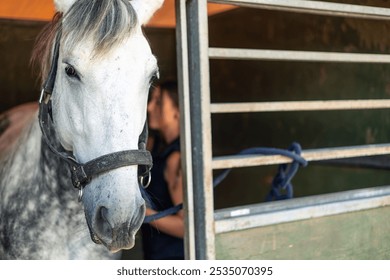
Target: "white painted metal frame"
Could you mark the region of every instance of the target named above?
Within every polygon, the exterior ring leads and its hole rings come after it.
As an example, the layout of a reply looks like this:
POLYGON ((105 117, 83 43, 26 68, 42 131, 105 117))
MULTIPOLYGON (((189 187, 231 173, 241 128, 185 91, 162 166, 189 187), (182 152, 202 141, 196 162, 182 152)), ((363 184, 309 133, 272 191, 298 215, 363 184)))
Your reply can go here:
MULTIPOLYGON (((181 50, 179 56, 178 62, 182 64, 178 67, 179 73, 182 67, 186 67, 183 62, 188 61, 187 67, 191 73, 187 72, 188 82, 188 88, 182 87, 179 89, 184 97, 183 99, 188 98, 190 108, 182 108, 185 114, 189 115, 189 121, 181 124, 182 137, 190 137, 190 141, 184 140, 191 145, 189 150, 188 146, 181 159, 188 164, 191 162, 191 176, 193 190, 193 195, 192 197, 187 194, 187 200, 186 204, 192 211, 193 217, 189 217, 187 222, 193 223, 190 228, 186 233, 186 246, 193 240, 194 245, 185 249, 195 252, 187 252, 185 257, 200 259, 213 259, 215 256, 215 251, 214 240, 215 236, 214 227, 214 213, 211 160, 212 162, 211 139, 211 128, 209 84, 208 39, 207 1, 189 0, 176 0, 178 9, 182 16, 185 10, 186 20, 185 24, 179 20, 176 23, 181 24, 179 37, 178 40, 186 41, 188 52, 181 50), (190 235, 194 228, 194 236, 190 235), (186 158, 190 153, 190 159, 186 158)), ((185 43, 178 47, 184 47, 185 43)), ((190 176, 186 176, 188 181, 190 176)))
POLYGON ((178 89, 181 94, 179 94, 180 119, 181 125, 180 123, 181 132, 180 143, 182 154, 182 162, 183 184, 186 186, 183 193, 184 197, 183 202, 184 206, 183 209, 185 213, 185 226, 186 232, 184 240, 185 240, 185 255, 186 259, 196 259, 195 252, 195 232, 193 196, 193 189, 191 139, 190 105, 189 88, 188 48, 187 29, 187 21, 185 1, 176 1, 175 5, 177 24, 176 32, 177 68, 181 70, 178 73, 178 89))
MULTIPOLYGON (((219 210, 214 213, 212 182, 212 169, 218 169, 286 163, 292 160, 282 156, 229 156, 212 158, 211 133, 211 113, 267 112, 374 109, 390 109, 390 100, 337 100, 235 103, 210 104, 209 71, 209 59, 244 59, 267 60, 310 61, 358 63, 390 63, 390 55, 300 51, 209 48, 208 41, 207 0, 176 0, 178 53, 179 88, 181 99, 181 113, 184 118, 181 123, 182 147, 182 159, 186 173, 185 177, 187 188, 185 199, 187 216, 186 251, 187 258, 208 259, 215 259, 215 234, 248 228, 269 225, 277 221, 278 223, 348 212, 390 205, 390 187, 378 187, 335 194, 315 196, 286 201, 219 210)), ((390 20, 390 9, 357 5, 342 4, 318 1, 294 0, 209 0, 215 3, 240 5, 248 7, 325 15, 353 17, 390 20)), ((361 146, 306 150, 301 155, 309 161, 365 156, 390 154, 390 144, 378 144, 361 146)))

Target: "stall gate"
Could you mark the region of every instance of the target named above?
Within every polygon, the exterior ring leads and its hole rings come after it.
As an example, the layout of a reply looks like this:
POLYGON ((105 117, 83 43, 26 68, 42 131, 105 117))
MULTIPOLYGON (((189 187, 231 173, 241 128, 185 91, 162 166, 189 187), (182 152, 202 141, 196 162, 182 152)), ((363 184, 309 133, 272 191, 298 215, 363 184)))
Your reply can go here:
MULTIPOLYGON (((181 114, 182 118, 181 129, 182 163, 184 172, 186 225, 187 231, 185 240, 186 258, 192 259, 365 259, 390 258, 390 224, 389 220, 390 206, 390 187, 374 187, 363 189, 232 208, 214 211, 212 179, 212 170, 219 169, 287 163, 292 160, 283 156, 236 156, 212 157, 211 114, 247 112, 315 111, 329 110, 380 109, 390 108, 390 99, 269 102, 210 104, 209 67, 209 59, 271 60, 329 62, 368 63, 390 63, 390 55, 373 54, 250 49, 210 48, 208 42, 207 0, 176 0, 178 71, 181 114)), ((390 19, 390 9, 375 7, 315 1, 293 0, 213 0, 209 2, 255 8, 348 17, 356 17, 383 20, 390 19)), ((302 155, 308 162, 325 160, 390 154, 390 144, 377 144, 356 146, 312 149, 303 151, 302 155)))

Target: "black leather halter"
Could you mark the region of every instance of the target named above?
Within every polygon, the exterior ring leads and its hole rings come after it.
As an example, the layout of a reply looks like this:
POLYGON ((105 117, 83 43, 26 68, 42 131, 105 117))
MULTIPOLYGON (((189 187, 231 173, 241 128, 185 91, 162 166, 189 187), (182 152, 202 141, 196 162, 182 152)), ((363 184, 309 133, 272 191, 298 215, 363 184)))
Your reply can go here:
POLYGON ((126 166, 139 165, 138 170, 138 177, 140 185, 145 188, 149 185, 151 179, 150 172, 152 165, 152 158, 150 152, 146 150, 147 130, 147 124, 145 123, 142 133, 139 137, 138 150, 127 150, 104 155, 83 164, 79 163, 75 158, 73 154, 60 147, 61 151, 52 144, 49 137, 51 129, 54 130, 53 126, 52 113, 51 98, 53 91, 57 72, 60 40, 60 32, 56 38, 53 55, 52 63, 48 77, 43 87, 39 101, 39 122, 43 137, 45 142, 53 153, 69 164, 72 182, 75 188, 79 189, 79 201, 81 200, 84 188, 95 176, 111 170, 126 166))

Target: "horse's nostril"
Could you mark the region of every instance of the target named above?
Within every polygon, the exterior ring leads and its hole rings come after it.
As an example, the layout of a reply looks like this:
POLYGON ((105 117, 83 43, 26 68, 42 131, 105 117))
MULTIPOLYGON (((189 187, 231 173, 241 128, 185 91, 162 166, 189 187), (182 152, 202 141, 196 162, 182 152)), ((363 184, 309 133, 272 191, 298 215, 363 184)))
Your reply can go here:
POLYGON ((101 207, 100 210, 100 215, 101 219, 107 222, 108 222, 107 218, 108 210, 106 207, 101 207))
MULTIPOLYGON (((111 238, 112 236, 112 227, 108 218, 108 212, 109 210, 105 207, 100 207, 96 214, 95 222, 96 230, 97 235, 102 239, 105 237, 111 238)), ((104 240, 102 241, 106 242, 109 240, 104 240)))
POLYGON ((142 204, 138 211, 132 220, 131 226, 131 230, 134 232, 136 232, 142 224, 144 220, 146 209, 146 205, 144 204, 142 204))
POLYGON ((139 213, 139 215, 143 218, 141 219, 143 222, 145 215, 146 211, 146 207, 145 203, 143 203, 140 208, 139 213))

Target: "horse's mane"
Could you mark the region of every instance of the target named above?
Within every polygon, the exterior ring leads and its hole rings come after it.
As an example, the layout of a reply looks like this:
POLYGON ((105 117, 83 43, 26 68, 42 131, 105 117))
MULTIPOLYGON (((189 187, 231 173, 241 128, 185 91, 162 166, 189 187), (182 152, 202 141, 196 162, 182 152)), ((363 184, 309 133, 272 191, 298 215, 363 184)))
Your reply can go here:
POLYGON ((48 74, 52 58, 51 55, 54 42, 57 33, 61 30, 62 34, 61 42, 64 44, 65 48, 70 50, 76 48, 79 43, 87 39, 91 39, 93 43, 94 55, 98 55, 106 53, 113 47, 118 44, 125 38, 129 36, 131 31, 137 24, 137 16, 129 0, 106 0, 102 1, 84 0, 77 0, 66 14, 58 13, 55 14, 52 21, 43 29, 37 40, 32 57, 32 63, 40 66, 40 76, 42 83, 48 74))

